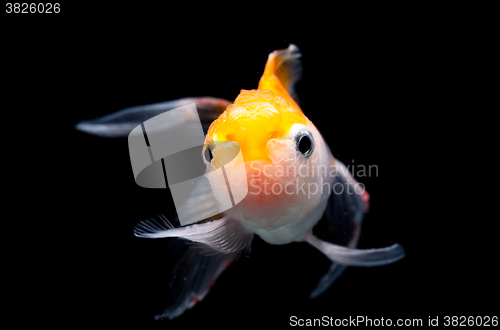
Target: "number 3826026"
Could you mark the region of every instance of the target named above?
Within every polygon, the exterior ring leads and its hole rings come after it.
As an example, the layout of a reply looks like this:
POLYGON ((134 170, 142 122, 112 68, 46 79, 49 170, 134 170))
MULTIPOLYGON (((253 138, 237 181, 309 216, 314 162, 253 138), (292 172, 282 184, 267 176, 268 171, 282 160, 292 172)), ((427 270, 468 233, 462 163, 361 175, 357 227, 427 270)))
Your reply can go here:
POLYGON ((486 316, 475 316, 477 317, 471 316, 468 317, 464 316, 444 316, 444 326, 498 326, 499 322, 498 320, 498 316, 492 316, 494 317, 486 316))
POLYGON ((59 13, 61 9, 59 3, 6 3, 6 13, 30 13, 34 14, 35 13, 59 13))

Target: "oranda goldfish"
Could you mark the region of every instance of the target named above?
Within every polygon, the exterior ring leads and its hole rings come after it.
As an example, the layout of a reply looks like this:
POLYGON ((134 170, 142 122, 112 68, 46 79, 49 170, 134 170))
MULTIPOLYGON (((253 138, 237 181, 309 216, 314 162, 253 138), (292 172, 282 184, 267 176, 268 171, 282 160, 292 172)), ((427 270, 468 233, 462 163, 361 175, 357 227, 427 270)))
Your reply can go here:
MULTIPOLYGON (((222 99, 208 98, 188 98, 156 104, 126 109, 103 118, 78 124, 77 128, 88 133, 103 136, 126 136, 131 129, 146 119, 180 106, 194 102, 202 114, 201 119, 206 130, 205 147, 210 149, 212 159, 204 159, 208 172, 226 159, 230 153, 231 144, 220 145, 215 142, 224 141, 234 142, 241 148, 247 177, 243 185, 248 185, 248 194, 241 202, 224 212, 216 219, 176 228, 163 216, 141 222, 135 229, 135 236, 153 238, 180 237, 193 242, 184 254, 174 272, 170 293, 171 303, 158 318, 175 318, 204 298, 216 279, 229 264, 243 254, 248 254, 253 237, 257 235, 270 244, 284 244, 305 241, 314 246, 332 261, 332 265, 313 291, 310 297, 316 297, 325 291, 344 270, 348 266, 377 266, 394 262, 404 257, 404 249, 397 244, 384 248, 362 250, 356 249, 364 213, 368 210, 369 195, 350 174, 339 160, 335 159, 324 139, 296 102, 294 86, 301 74, 300 52, 296 46, 290 45, 287 49, 271 52, 256 90, 242 90, 233 103, 222 99), (328 231, 335 239, 336 244, 322 240, 313 235, 313 228, 324 215, 328 219, 328 231), (343 189, 334 189, 335 185, 341 185, 343 189), (330 175, 331 169, 335 169, 335 175, 330 175)), ((206 206, 203 192, 192 197, 193 212, 202 212, 206 206)))

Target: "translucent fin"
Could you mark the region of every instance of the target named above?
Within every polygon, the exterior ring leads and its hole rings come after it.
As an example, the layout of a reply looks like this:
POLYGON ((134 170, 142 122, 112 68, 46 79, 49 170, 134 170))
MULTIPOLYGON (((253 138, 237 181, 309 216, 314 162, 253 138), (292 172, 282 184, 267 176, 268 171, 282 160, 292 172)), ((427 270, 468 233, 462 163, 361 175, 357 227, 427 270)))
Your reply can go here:
POLYGON ((322 241, 310 233, 306 236, 305 240, 325 254, 330 260, 337 262, 343 265, 354 266, 366 266, 364 267, 379 266, 389 264, 397 261, 403 258, 405 254, 405 252, 402 246, 398 244, 394 244, 388 247, 382 248, 361 250, 349 248, 322 241))
POLYGON ((220 219, 208 222, 181 227, 173 228, 166 218, 162 217, 160 220, 152 219, 141 221, 134 229, 134 235, 138 237, 147 238, 157 238, 178 237, 188 239, 195 242, 202 243, 216 251, 224 253, 229 253, 238 251, 245 247, 248 237, 254 235, 245 232, 239 222, 228 217, 224 217, 220 219))
POLYGON ((174 226, 170 223, 166 217, 160 214, 157 218, 153 218, 143 221, 139 222, 134 228, 134 235, 138 237, 146 237, 155 238, 151 236, 142 236, 150 234, 153 235, 152 233, 164 232, 174 228, 174 226))
POLYGON ((82 121, 76 124, 75 128, 86 133, 103 137, 127 137, 130 132, 139 124, 162 113, 188 104, 195 103, 202 122, 202 126, 206 135, 210 124, 232 103, 224 99, 209 97, 195 97, 193 98, 184 98, 176 100, 146 105, 131 107, 116 112, 96 119, 82 121))
POLYGON ((259 83, 258 89, 271 89, 279 95, 288 99, 295 105, 297 100, 296 92, 294 87, 296 83, 302 76, 302 65, 300 60, 301 54, 299 48, 291 43, 288 48, 281 50, 276 50, 269 55, 264 72, 259 83))
MULTIPOLYGON (((240 255, 249 253, 253 234, 244 232, 239 222, 226 217, 215 221, 178 228, 174 228, 164 216, 157 219, 151 219, 140 223, 134 230, 134 234, 139 237, 148 237, 152 238, 165 237, 176 237, 190 240, 185 251, 174 268, 169 286, 166 308, 162 314, 156 316, 155 319, 167 318, 172 319, 180 315, 186 310, 192 307, 204 298, 218 277, 229 264, 237 259, 240 255)), ((185 241, 179 240, 175 244, 186 244, 185 241)))
POLYGON ((316 286, 310 294, 310 298, 315 298, 320 295, 331 286, 332 283, 343 273, 347 266, 343 265, 333 262, 330 267, 328 271, 320 280, 316 286))
POLYGON ((348 265, 359 266, 374 266, 381 265, 397 261, 404 256, 404 251, 402 247, 398 245, 394 245, 389 248, 369 250, 355 250, 360 236, 362 219, 369 206, 369 196, 366 191, 362 194, 354 193, 357 182, 351 175, 343 163, 335 159, 338 171, 335 182, 341 184, 345 188, 349 185, 351 193, 349 194, 347 189, 342 189, 342 193, 338 193, 332 192, 329 198, 328 205, 325 211, 325 217, 326 223, 318 223, 314 231, 321 239, 321 240, 314 236, 310 239, 323 248, 318 248, 324 253, 330 253, 329 258, 334 261, 327 273, 321 279, 311 294, 311 298, 317 297, 329 288, 337 278, 341 275, 348 265))

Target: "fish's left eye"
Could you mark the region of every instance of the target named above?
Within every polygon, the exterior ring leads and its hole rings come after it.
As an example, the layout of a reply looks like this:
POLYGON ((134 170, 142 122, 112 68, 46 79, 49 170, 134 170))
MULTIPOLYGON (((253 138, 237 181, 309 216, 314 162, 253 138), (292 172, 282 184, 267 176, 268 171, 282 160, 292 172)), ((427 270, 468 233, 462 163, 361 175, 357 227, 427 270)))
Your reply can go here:
POLYGON ((312 141, 310 137, 306 135, 303 135, 300 139, 298 143, 298 149, 301 153, 305 155, 311 152, 312 150, 312 141))
POLYGON ((314 149, 314 140, 312 134, 308 131, 302 131, 297 135, 296 136, 295 140, 296 142, 296 146, 297 150, 301 152, 306 158, 310 157, 314 149))
POLYGON ((306 126, 302 124, 296 123, 291 128, 289 133, 289 137, 293 139, 295 143, 296 149, 300 152, 307 158, 311 156, 314 150, 315 144, 313 136, 311 130, 306 126))
POLYGON ((296 149, 300 152, 307 158, 309 158, 313 152, 314 148, 314 140, 312 135, 310 131, 308 130, 301 130, 295 135, 295 139, 296 149))

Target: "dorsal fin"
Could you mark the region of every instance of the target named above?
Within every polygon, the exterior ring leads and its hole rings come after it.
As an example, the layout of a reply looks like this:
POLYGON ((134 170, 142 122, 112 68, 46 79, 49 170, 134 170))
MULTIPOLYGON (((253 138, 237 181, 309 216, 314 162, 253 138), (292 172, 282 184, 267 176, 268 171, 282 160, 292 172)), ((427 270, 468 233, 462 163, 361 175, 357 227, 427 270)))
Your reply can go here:
POLYGON ((301 78, 302 70, 302 66, 300 60, 301 54, 297 46, 292 44, 286 49, 273 51, 269 55, 264 72, 259 83, 258 89, 268 89, 272 90, 277 94, 289 100, 293 104, 298 107, 296 103, 297 99, 294 87, 296 82, 301 78))

